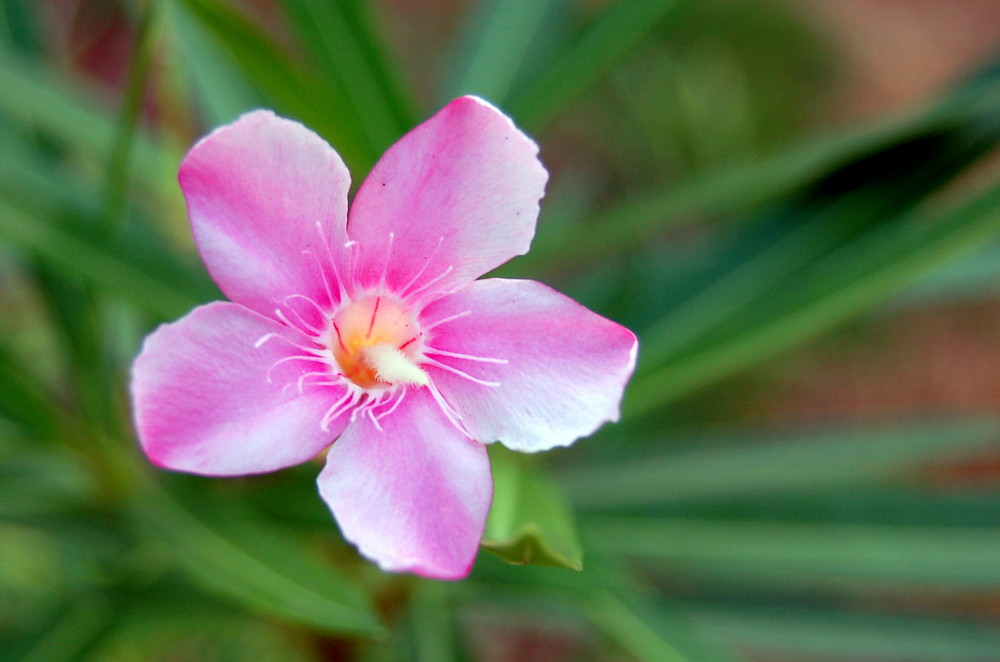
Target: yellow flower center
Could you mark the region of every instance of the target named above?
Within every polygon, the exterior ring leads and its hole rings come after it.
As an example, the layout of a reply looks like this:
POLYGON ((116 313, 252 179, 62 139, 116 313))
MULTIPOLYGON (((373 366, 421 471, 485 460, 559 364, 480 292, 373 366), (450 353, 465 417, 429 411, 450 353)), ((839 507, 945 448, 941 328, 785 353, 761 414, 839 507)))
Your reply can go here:
POLYGON ((384 296, 373 296, 348 303, 333 318, 334 332, 329 344, 343 375, 362 388, 408 384, 426 385, 429 381, 427 374, 417 365, 422 341, 419 328, 399 304, 384 296))

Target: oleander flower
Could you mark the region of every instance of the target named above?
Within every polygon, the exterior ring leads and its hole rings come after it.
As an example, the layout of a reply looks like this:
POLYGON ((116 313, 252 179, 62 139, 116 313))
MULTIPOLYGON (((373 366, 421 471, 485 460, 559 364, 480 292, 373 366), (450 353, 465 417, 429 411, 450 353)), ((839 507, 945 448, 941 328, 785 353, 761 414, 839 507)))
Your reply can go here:
POLYGON ((492 498, 492 477, 484 444, 497 441, 516 451, 533 452, 567 445, 617 417, 621 395, 635 364, 636 338, 631 332, 535 281, 476 278, 529 249, 548 173, 537 159, 537 146, 497 109, 476 97, 455 100, 389 149, 359 188, 348 216, 349 174, 337 153, 309 129, 266 111, 254 111, 200 140, 182 162, 179 175, 197 245, 209 272, 231 301, 210 303, 151 333, 134 363, 131 384, 135 424, 142 447, 152 462, 165 468, 211 476, 237 476, 273 471, 309 460, 329 448, 317 485, 345 537, 384 569, 441 578, 465 577, 475 557, 492 498))

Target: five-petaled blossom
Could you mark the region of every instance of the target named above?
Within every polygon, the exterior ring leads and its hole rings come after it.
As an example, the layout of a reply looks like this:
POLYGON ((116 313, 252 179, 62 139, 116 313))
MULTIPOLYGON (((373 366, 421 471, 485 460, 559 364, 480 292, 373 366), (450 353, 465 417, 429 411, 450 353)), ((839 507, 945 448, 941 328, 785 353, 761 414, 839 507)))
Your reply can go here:
POLYGON ((492 478, 484 443, 498 441, 514 450, 532 452, 567 445, 617 417, 622 392, 634 366, 637 342, 633 333, 535 281, 476 278, 529 249, 548 173, 537 159, 538 147, 493 106, 472 96, 455 100, 389 149, 359 189, 348 216, 349 175, 337 152, 307 128, 266 111, 254 111, 203 138, 182 161, 179 176, 198 249, 212 276, 231 301, 210 303, 150 334, 133 366, 132 393, 138 438, 151 461, 165 468, 213 476, 255 475, 301 463, 329 448, 317 485, 346 538, 383 568, 441 578, 465 577, 474 560, 492 498, 492 478))

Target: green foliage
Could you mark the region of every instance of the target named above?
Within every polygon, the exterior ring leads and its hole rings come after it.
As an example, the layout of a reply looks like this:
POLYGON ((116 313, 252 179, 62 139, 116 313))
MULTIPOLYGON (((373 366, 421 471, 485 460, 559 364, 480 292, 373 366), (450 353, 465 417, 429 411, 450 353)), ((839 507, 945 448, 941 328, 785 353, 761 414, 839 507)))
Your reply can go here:
POLYGON ((766 376, 793 347, 814 358, 825 350, 821 336, 838 328, 869 329, 902 308, 934 311, 997 294, 1000 193, 994 154, 1000 137, 1000 65, 993 64, 910 112, 816 135, 808 128, 834 88, 833 51, 796 12, 773 3, 616 0, 606 3, 488 0, 466 3, 445 32, 424 38, 448 58, 441 64, 409 43, 395 3, 305 0, 247 3, 206 0, 111 1, 131 39, 119 64, 120 89, 92 79, 48 27, 44 3, 7 0, 0 13, 0 305, 0 388, 0 658, 21 661, 457 660, 499 659, 524 637, 563 645, 566 659, 732 662, 758 659, 995 660, 1000 636, 988 607, 1000 590, 1000 503, 995 484, 976 491, 963 473, 943 471, 995 453, 1000 420, 940 414, 861 424, 831 417, 823 426, 778 432, 747 423, 747 408, 766 393, 766 376), (306 123, 338 148, 358 183, 387 146, 452 95, 471 92, 497 103, 538 140, 553 175, 533 251, 500 271, 553 282, 641 335, 639 364, 618 424, 565 451, 532 458, 490 447, 496 493, 477 566, 467 581, 443 583, 383 574, 344 542, 315 492, 315 467, 231 481, 172 476, 148 466, 135 447, 126 395, 129 365, 145 332, 221 295, 191 251, 175 170, 185 149, 213 126, 262 104, 306 123))
POLYGON ((530 563, 582 570, 582 552, 568 506, 558 491, 528 458, 519 457, 495 444, 489 451, 494 481, 494 498, 481 545, 507 561, 518 564, 530 563))

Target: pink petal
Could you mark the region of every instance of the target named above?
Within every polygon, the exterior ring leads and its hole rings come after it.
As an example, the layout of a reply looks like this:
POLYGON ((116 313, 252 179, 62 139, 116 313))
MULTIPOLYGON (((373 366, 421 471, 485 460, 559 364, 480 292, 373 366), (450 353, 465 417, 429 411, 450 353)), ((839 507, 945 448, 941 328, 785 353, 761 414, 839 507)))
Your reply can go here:
POLYGON ((276 470, 306 461, 320 452, 343 428, 345 416, 325 432, 320 426, 321 418, 344 392, 343 387, 315 386, 305 379, 301 395, 296 385, 302 374, 323 369, 323 364, 295 359, 274 365, 287 357, 304 354, 291 343, 305 345, 309 342, 299 333, 234 303, 213 303, 197 308, 176 323, 163 325, 148 337, 134 364, 131 384, 135 423, 141 444, 152 462, 166 468, 208 475, 243 475, 276 470), (255 344, 269 333, 275 335, 255 348, 255 344))
POLYGON ((346 212, 350 175, 337 153, 318 136, 300 124, 274 115, 268 111, 254 111, 204 137, 186 156, 180 167, 179 180, 185 196, 195 239, 207 269, 228 298, 270 317, 279 301, 292 294, 305 295, 326 308, 331 301, 323 277, 329 281, 334 298, 338 297, 330 264, 328 247, 323 245, 323 234, 338 250, 346 240, 346 212))
POLYGON ((538 282, 487 278, 429 305, 420 316, 424 326, 453 317, 431 330, 424 351, 427 358, 449 367, 451 371, 427 363, 423 366, 446 399, 456 408, 471 435, 484 442, 500 441, 513 450, 533 452, 566 445, 596 430, 603 422, 618 420, 620 400, 635 363, 637 342, 633 332, 591 311, 538 282), (448 356, 449 352, 478 359, 448 356))
POLYGON ((538 146, 517 129, 505 115, 481 99, 464 96, 454 101, 392 146, 372 170, 358 192, 351 208, 348 235, 359 244, 358 280, 367 287, 377 287, 382 277, 395 294, 425 296, 429 293, 446 292, 467 283, 529 249, 548 174, 537 159, 538 146))
POLYGON ((461 434, 445 417, 426 388, 409 388, 398 409, 379 421, 381 431, 364 415, 350 425, 329 451, 326 465, 318 480, 321 495, 331 509, 345 537, 385 570, 410 572, 441 579, 464 578, 473 564, 492 498, 492 479, 485 447, 461 434))

